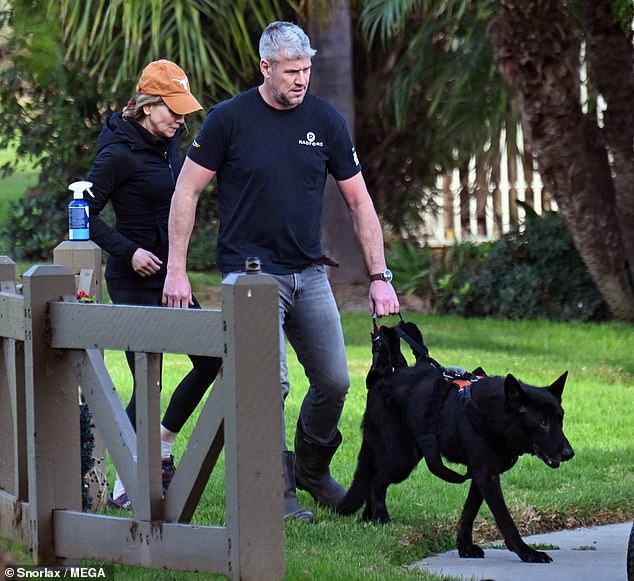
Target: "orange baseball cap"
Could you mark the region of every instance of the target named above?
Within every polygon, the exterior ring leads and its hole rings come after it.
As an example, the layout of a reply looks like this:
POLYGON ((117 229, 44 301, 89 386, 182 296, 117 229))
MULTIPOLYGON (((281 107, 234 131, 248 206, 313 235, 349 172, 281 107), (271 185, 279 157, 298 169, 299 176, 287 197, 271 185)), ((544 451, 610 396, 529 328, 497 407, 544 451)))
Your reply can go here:
POLYGON ((168 107, 176 114, 183 115, 202 109, 201 105, 191 93, 188 79, 184 71, 177 64, 165 59, 161 59, 150 63, 145 67, 137 85, 137 93, 162 97, 168 107))

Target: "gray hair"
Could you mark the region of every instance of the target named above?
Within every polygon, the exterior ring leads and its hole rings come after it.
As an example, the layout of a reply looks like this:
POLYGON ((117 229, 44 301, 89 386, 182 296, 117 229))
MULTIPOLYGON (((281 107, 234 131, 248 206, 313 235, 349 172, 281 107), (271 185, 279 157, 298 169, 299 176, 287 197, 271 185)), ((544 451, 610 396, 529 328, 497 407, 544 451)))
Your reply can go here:
POLYGON ((260 59, 272 62, 279 60, 281 56, 285 56, 290 59, 307 58, 313 57, 317 51, 311 47, 309 38, 301 28, 293 23, 281 21, 277 21, 268 25, 262 34, 259 44, 259 49, 260 59), (280 55, 282 51, 286 55, 280 55))

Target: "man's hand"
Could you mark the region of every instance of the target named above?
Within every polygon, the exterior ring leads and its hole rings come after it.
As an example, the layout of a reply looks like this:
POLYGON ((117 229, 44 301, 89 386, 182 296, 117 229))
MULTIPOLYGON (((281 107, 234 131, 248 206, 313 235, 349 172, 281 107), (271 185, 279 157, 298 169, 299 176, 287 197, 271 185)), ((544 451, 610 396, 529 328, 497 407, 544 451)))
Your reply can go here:
POLYGON ((369 309, 370 313, 375 314, 379 317, 398 313, 400 309, 399 302, 394 289, 390 283, 379 280, 370 283, 369 298, 369 309))
POLYGON ((183 308, 188 308, 193 304, 191 288, 189 280, 185 273, 178 275, 168 272, 164 285, 162 300, 163 305, 170 307, 183 308))
POLYGON ((135 272, 142 277, 150 276, 158 272, 160 269, 162 262, 156 255, 142 248, 138 248, 134 253, 131 260, 131 264, 135 272))

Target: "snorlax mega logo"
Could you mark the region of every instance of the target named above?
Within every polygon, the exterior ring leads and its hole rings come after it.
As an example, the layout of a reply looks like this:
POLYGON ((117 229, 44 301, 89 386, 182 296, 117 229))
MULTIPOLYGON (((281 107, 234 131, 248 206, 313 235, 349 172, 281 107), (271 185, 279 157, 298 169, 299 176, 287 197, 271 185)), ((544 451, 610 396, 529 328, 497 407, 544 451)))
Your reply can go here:
POLYGON ((301 145, 316 147, 323 147, 324 143, 320 141, 315 141, 316 137, 315 132, 309 131, 306 135, 306 139, 304 140, 301 139, 297 141, 301 145))

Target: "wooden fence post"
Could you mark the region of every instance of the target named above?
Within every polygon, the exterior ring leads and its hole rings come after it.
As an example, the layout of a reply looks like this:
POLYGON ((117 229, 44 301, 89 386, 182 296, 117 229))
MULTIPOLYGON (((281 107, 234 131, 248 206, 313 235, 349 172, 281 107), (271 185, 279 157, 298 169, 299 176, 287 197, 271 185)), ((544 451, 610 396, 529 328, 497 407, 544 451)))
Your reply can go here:
POLYGON ((246 580, 283 578, 285 570, 283 533, 281 399, 279 360, 279 317, 277 285, 272 277, 262 274, 230 275, 222 284, 223 312, 226 335, 225 357, 223 374, 226 380, 225 437, 226 521, 232 543, 230 549, 230 563, 232 578, 246 580))
POLYGON ((6 256, 0 256, 0 292, 15 292, 16 268, 13 260, 6 256))
POLYGON ((27 425, 29 517, 32 539, 32 552, 37 563, 55 564, 61 561, 56 557, 53 534, 53 513, 57 509, 81 510, 81 473, 78 395, 75 368, 70 364, 69 350, 53 350, 49 345, 48 302, 60 300, 75 293, 75 277, 63 266, 33 266, 24 274, 25 334, 26 421, 27 425))
MULTIPOLYGON (((53 251, 54 263, 68 268, 75 276, 76 290, 84 290, 101 304, 103 297, 102 257, 102 249, 92 241, 67 241, 61 242, 53 251)), ((102 437, 96 428, 93 432, 94 442, 93 457, 94 465, 87 477, 92 504, 91 509, 95 512, 100 512, 105 508, 107 499, 107 473, 106 450, 102 437)))
POLYGON ((158 521, 163 519, 162 486, 161 481, 160 406, 161 364, 160 353, 135 353, 135 379, 137 387, 136 406, 137 464, 137 485, 133 498, 135 514, 136 518, 146 521, 158 521))
POLYGON ((100 247, 91 241, 63 241, 53 250, 54 262, 57 265, 62 265, 69 269, 76 277, 78 284, 82 281, 79 279, 81 271, 92 271, 92 276, 89 289, 83 289, 91 295, 96 298, 97 302, 102 302, 103 288, 102 277, 101 273, 102 269, 102 252, 100 247))
MULTIPOLYGON (((20 480, 18 476, 20 464, 16 444, 19 439, 24 446, 24 438, 20 438, 20 433, 24 434, 24 424, 20 425, 18 415, 14 421, 14 412, 24 413, 24 407, 19 405, 14 399, 22 397, 23 403, 23 365, 18 364, 23 361, 23 352, 21 344, 12 339, 0 339, 1 346, 0 353, 0 449, 4 451, 0 456, 0 489, 10 492, 23 501, 25 496, 25 489, 18 490, 20 480)), ((0 256, 0 292, 15 292, 16 269, 15 264, 9 257, 0 256)), ((26 477, 21 480, 26 484, 26 477)))

